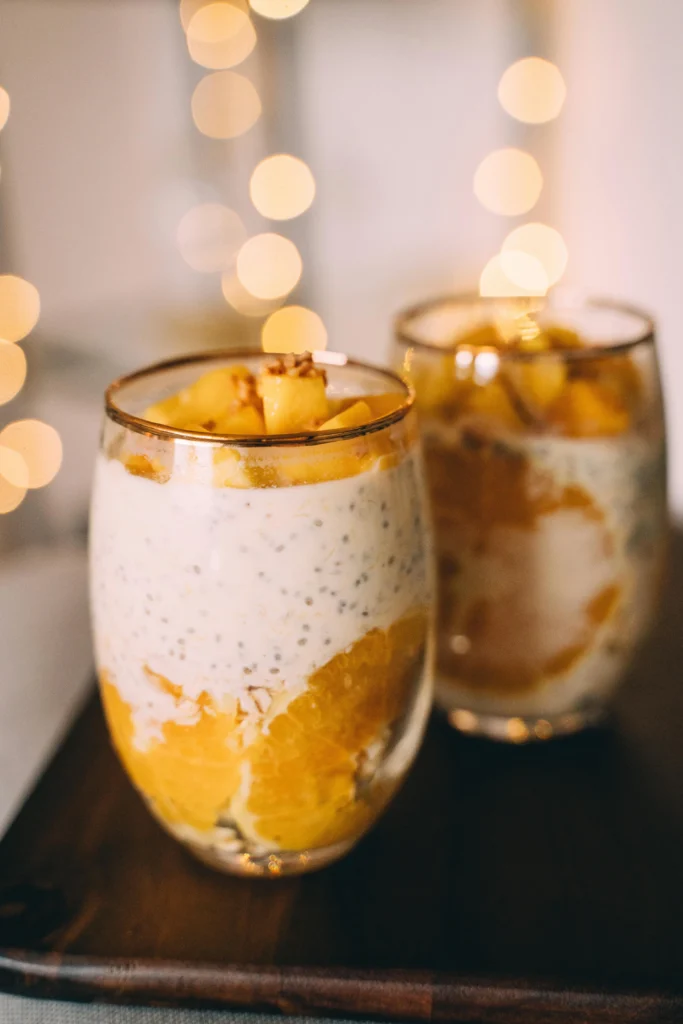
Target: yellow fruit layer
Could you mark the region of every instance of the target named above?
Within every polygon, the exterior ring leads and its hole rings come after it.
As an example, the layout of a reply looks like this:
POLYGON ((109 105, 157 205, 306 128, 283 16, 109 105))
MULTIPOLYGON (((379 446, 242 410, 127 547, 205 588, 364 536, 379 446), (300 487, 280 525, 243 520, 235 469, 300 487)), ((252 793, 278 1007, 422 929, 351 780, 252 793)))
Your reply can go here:
POLYGON ((542 431, 568 437, 606 437, 618 435, 629 429, 638 416, 643 402, 643 389, 639 370, 629 354, 610 355, 573 359, 567 356, 568 350, 584 347, 579 336, 563 328, 552 327, 541 332, 523 331, 513 337, 502 336, 500 325, 490 325, 459 339, 457 351, 444 354, 411 352, 404 372, 417 391, 418 408, 426 415, 450 422, 473 417, 486 420, 495 428, 513 432, 542 431), (530 359, 505 358, 514 352, 529 353, 530 359))
POLYGON ((218 709, 204 693, 196 702, 187 702, 180 689, 150 672, 150 680, 171 696, 188 724, 164 723, 161 739, 152 740, 144 751, 135 746, 131 708, 121 698, 113 680, 104 672, 101 679, 103 701, 115 747, 135 784, 150 802, 156 814, 168 824, 184 824, 206 832, 215 826, 219 818, 233 815, 246 834, 274 848, 296 850, 325 846, 359 834, 379 811, 358 790, 357 779, 369 746, 388 741, 391 728, 409 709, 421 673, 427 630, 426 614, 417 611, 385 630, 374 629, 311 676, 307 688, 278 712, 270 712, 266 726, 247 742, 240 706, 218 709))

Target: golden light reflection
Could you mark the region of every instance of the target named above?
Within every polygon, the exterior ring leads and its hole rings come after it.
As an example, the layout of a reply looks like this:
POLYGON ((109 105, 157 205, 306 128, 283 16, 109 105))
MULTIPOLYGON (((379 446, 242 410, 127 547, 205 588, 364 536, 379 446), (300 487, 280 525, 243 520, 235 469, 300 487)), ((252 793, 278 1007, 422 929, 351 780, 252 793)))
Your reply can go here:
POLYGON ((543 186, 543 178, 539 165, 531 154, 515 148, 503 148, 492 152, 482 160, 474 175, 474 193, 484 207, 497 214, 508 216, 517 216, 528 212, 537 202, 543 186))
POLYGON ((195 62, 209 69, 224 69, 234 67, 246 59, 254 49, 257 39, 254 27, 247 13, 233 4, 222 0, 202 7, 193 15, 187 29, 187 42, 190 55, 195 62))
MULTIPOLYGON (((180 0, 179 10, 180 18, 184 31, 187 33, 193 17, 199 10, 210 5, 217 0, 180 0)), ((248 0, 220 0, 220 2, 228 3, 246 13, 249 11, 249 7, 248 0)))
POLYGON ((204 203, 190 209, 182 218, 177 228, 177 243, 182 256, 189 266, 200 272, 209 273, 226 271, 233 265, 239 250, 246 240, 247 232, 238 214, 224 205, 216 203, 204 203))
POLYGON ((26 488, 17 487, 9 482, 4 476, 0 474, 0 514, 8 513, 14 510, 20 505, 27 493, 26 488))
POLYGON ((0 87, 0 131, 6 125, 10 112, 10 96, 4 88, 0 87))
POLYGON ((251 8, 261 15, 270 19, 281 20, 294 16, 304 9, 310 0, 250 0, 251 8))
POLYGON ((12 422, 0 432, 0 446, 12 449, 22 457, 28 470, 27 486, 32 489, 45 486, 53 480, 60 468, 63 455, 62 443, 58 432, 51 426, 34 418, 12 422))
POLYGON ((13 399, 21 389, 25 380, 27 371, 27 364, 25 355, 20 346, 0 339, 0 405, 5 404, 13 399))
POLYGON ((237 275, 242 286, 258 299, 275 299, 287 294, 297 285, 302 272, 302 263, 300 255, 294 243, 280 235, 272 233, 265 233, 253 237, 244 244, 237 255, 237 275))
POLYGON ((478 728, 478 720, 476 715, 466 710, 454 710, 449 713, 449 719, 452 725, 460 731, 466 733, 475 732, 478 728))
POLYGON ((0 275, 0 338, 10 342, 20 341, 33 330, 39 318, 40 312, 40 298, 37 289, 27 281, 14 275, 0 275))
POLYGON ((266 300, 258 299, 244 288, 234 272, 223 274, 221 284, 223 296, 230 306, 242 315, 253 317, 263 317, 275 311, 283 301, 283 296, 275 300, 266 300))
POLYGON ((507 733, 508 737, 512 742, 519 743, 524 743, 529 739, 530 733, 528 728, 522 718, 511 718, 507 724, 507 733))
POLYGON ((272 314, 264 324, 262 330, 262 347, 265 352, 274 353, 300 353, 306 351, 319 351, 327 348, 328 336, 327 331, 321 317, 310 309, 300 306, 287 306, 272 314))
POLYGON ((498 88, 498 98, 505 111, 513 117, 525 123, 538 124, 547 122, 558 116, 565 102, 567 90, 562 74, 556 65, 546 60, 536 57, 528 57, 520 60, 508 67, 501 78, 498 88))
POLYGON ((16 488, 26 490, 29 484, 29 474, 28 467, 25 460, 21 454, 12 448, 0 445, 0 475, 16 488))
POLYGON ((293 156, 285 154, 279 154, 264 159, 256 167, 250 180, 250 197, 255 207, 262 216, 274 220, 287 220, 299 216, 311 206, 315 195, 315 181, 312 173, 305 162, 293 156))
POLYGON ((211 73, 202 78, 194 90, 191 103, 193 119, 198 130, 209 137, 219 139, 235 138, 245 133, 257 122, 262 110, 260 98, 252 82, 247 78, 233 71, 225 70, 211 73))
POLYGON ((502 251, 521 251, 533 257, 540 263, 544 270, 547 278, 547 285, 550 286, 558 282, 566 270, 568 259, 568 251, 562 235, 555 229, 541 223, 528 223, 513 230, 506 238, 502 246, 502 251))
POLYGON ((480 277, 479 291, 482 297, 499 298, 533 296, 541 296, 546 293, 548 285, 547 276, 540 262, 526 253, 514 250, 497 254, 488 261, 480 277))

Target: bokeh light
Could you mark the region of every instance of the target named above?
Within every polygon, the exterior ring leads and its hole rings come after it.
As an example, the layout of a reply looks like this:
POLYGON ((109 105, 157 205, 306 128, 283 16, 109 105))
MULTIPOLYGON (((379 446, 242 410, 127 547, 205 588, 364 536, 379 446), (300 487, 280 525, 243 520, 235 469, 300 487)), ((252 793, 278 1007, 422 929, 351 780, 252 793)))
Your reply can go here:
POLYGON ((293 16, 297 14, 307 6, 309 0, 250 0, 251 8, 262 16, 272 19, 279 20, 285 19, 293 16))
POLYGON ((5 404, 13 399, 21 389, 25 380, 27 371, 27 364, 25 355, 20 346, 0 339, 0 405, 5 404))
POLYGON ((6 125, 10 112, 10 96, 4 88, 0 87, 0 131, 6 125))
POLYGON ((39 488, 47 485, 53 480, 60 468, 63 454, 62 443, 58 432, 51 426, 34 418, 12 422, 0 432, 0 445, 12 449, 21 455, 28 469, 28 488, 39 488))
POLYGON ((14 275, 0 275, 0 337, 9 342, 19 341, 31 332, 39 319, 40 311, 40 298, 37 289, 27 281, 14 275))
POLYGON ((264 233, 249 239, 240 250, 237 257, 237 276, 244 288, 259 299, 275 299, 287 294, 295 287, 300 278, 302 270, 302 260, 294 243, 280 235, 272 233, 264 233))
POLYGON ((537 202, 543 186, 543 178, 539 165, 532 155, 516 148, 503 148, 492 152, 484 158, 475 172, 474 183, 474 193, 484 207, 497 214, 511 216, 527 213, 537 202))
POLYGON ((209 137, 219 139, 228 139, 237 137, 247 132, 257 121, 261 113, 261 102, 253 83, 244 76, 233 71, 225 70, 211 73, 202 78, 195 88, 191 102, 193 119, 198 130, 209 137))
POLYGON ((531 296, 541 296, 546 293, 548 286, 547 276, 541 263, 534 257, 524 252, 510 250, 504 253, 497 254, 488 261, 480 277, 480 296, 485 297, 497 298, 531 296))
POLYGON ((14 510, 20 505, 27 493, 26 488, 17 487, 9 482, 5 477, 0 474, 0 514, 8 513, 14 510))
POLYGON ((262 347, 265 352, 275 353, 279 352, 290 353, 298 353, 306 351, 319 351, 326 348, 328 339, 327 331, 321 318, 313 310, 300 306, 286 306, 271 315, 262 327, 262 347))
POLYGON ((227 271, 233 264, 237 254, 247 237, 247 232, 238 214, 227 207, 217 203, 205 203, 193 207, 182 217, 177 230, 177 243, 183 259, 195 270, 206 273, 227 271))
POLYGON ((498 98, 505 111, 513 117, 525 123, 538 124, 547 122, 558 116, 565 101, 567 90, 562 74, 556 65, 546 60, 535 57, 528 57, 518 61, 508 67, 501 78, 498 88, 498 98))
POLYGON ((257 298, 244 288, 234 272, 229 272, 222 276, 221 286, 223 295, 227 303, 240 314, 256 318, 264 317, 273 312, 283 303, 285 297, 280 297, 275 300, 265 300, 257 298))
POLYGON ((234 67, 246 59, 254 49, 257 39, 254 27, 247 13, 234 4, 222 1, 202 6, 192 17, 187 30, 187 42, 190 55, 195 62, 209 69, 222 69, 234 67))
MULTIPOLYGON (((217 0, 180 0, 179 10, 180 18, 184 31, 188 32, 192 19, 199 10, 210 5, 217 0)), ((246 13, 250 10, 248 0, 220 0, 220 2, 228 3, 246 13)))
POLYGON ((0 475, 7 481, 15 487, 20 489, 27 490, 29 483, 29 471, 26 462, 21 453, 12 448, 0 445, 0 475))
POLYGON ((562 235, 555 229, 541 223, 534 222, 522 225, 510 232, 503 243, 501 251, 521 251, 530 255, 540 262, 546 274, 548 287, 558 282, 566 270, 568 259, 568 251, 562 235))
POLYGON ((299 216, 311 206, 315 195, 315 181, 313 175, 305 162, 293 156, 285 154, 278 154, 264 159, 256 167, 250 180, 250 194, 252 202, 261 215, 271 220, 286 220, 299 216))

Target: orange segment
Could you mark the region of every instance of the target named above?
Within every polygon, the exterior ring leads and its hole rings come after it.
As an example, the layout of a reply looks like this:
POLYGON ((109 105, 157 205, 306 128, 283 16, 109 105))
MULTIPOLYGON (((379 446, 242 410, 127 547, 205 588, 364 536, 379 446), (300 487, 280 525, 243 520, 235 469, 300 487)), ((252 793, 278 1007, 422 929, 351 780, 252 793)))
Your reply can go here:
POLYGON ((258 839, 292 851, 323 846, 342 841, 364 829, 374 815, 373 807, 357 793, 357 775, 370 744, 387 742, 391 725, 407 710, 421 671, 427 628, 426 615, 418 611, 383 631, 376 628, 313 674, 306 690, 271 721, 269 730, 256 741, 248 752, 251 782, 245 809, 258 839))

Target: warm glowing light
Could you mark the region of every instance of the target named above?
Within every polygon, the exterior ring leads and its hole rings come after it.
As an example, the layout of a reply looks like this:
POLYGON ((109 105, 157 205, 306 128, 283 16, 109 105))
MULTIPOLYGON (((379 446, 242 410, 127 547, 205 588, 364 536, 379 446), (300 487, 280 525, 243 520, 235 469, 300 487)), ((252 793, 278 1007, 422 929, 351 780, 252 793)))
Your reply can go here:
POLYGON ((238 251, 245 241, 247 234, 243 224, 236 212, 218 203, 205 203, 194 207, 187 212, 180 221, 177 232, 177 243, 183 259, 195 270, 207 273, 225 271, 233 265, 238 251))
MULTIPOLYGON (((184 31, 187 33, 192 20, 197 11, 214 3, 217 0, 180 0, 179 13, 184 31)), ((227 3, 247 13, 249 9, 248 0, 220 0, 220 2, 227 3)))
POLYGON ((38 488, 48 485, 56 475, 61 465, 63 452, 61 439, 57 431, 47 424, 34 419, 11 422, 0 434, 0 446, 12 449, 22 457, 28 470, 27 487, 38 488))
POLYGON ((261 113, 261 102, 255 87, 249 79, 233 71, 218 71, 205 76, 197 85, 192 97, 192 115, 196 126, 200 132, 212 138, 221 139, 235 138, 247 132, 257 121, 261 113))
POLYGON ((0 475, 7 481, 15 487, 21 489, 26 490, 29 483, 29 474, 28 467, 24 458, 19 452, 11 448, 0 445, 0 475))
POLYGON ((535 258, 542 266, 546 274, 548 287, 558 282, 565 272, 568 260, 568 253, 566 245, 560 233, 556 230, 541 223, 529 223, 514 229, 503 242, 502 251, 521 251, 535 258))
POLYGON ((264 324, 262 330, 262 346, 264 351, 272 353, 289 352, 298 353, 306 351, 317 351, 326 349, 328 339, 326 327, 319 315, 309 309, 299 306, 287 306, 272 314, 264 324))
POLYGON ((295 287, 300 278, 302 270, 302 261, 296 246, 289 240, 277 234, 265 233, 249 239, 240 250, 237 257, 237 275, 241 284, 253 295, 261 299, 275 299, 287 294, 295 287))
POLYGON ((6 125, 10 112, 10 96, 4 88, 0 87, 0 130, 6 125))
POLYGON ((501 104, 508 114, 525 123, 538 124, 547 122, 558 116, 564 103, 567 91, 563 76, 555 64, 537 57, 529 57, 515 62, 506 70, 501 78, 498 89, 498 96, 501 104))
POLYGON ((480 296, 485 297, 499 298, 508 297, 541 296, 546 293, 548 285, 547 275, 539 261, 526 253, 512 250, 494 256, 489 260, 480 277, 480 296))
POLYGON ((0 337, 9 342, 15 342, 21 340, 33 330, 39 318, 40 312, 40 298, 37 289, 27 281, 19 277, 11 275, 1 275, 0 280, 0 337))
POLYGON ((258 13, 263 16, 271 19, 280 20, 288 18, 297 14, 307 6, 309 0, 250 0, 251 7, 258 13))
POLYGON ((243 10, 229 2, 214 2, 202 7, 192 17, 187 30, 187 41, 190 54, 194 62, 211 69, 222 69, 234 67, 246 59, 252 53, 257 41, 256 33, 250 18, 243 10))
POLYGON ((235 273, 231 272, 223 275, 221 285, 224 298, 236 311, 243 315, 253 317, 264 317, 273 312, 283 302, 283 296, 275 300, 265 300, 257 298, 243 287, 235 273))
POLYGON ((298 158, 284 154, 279 154, 267 158, 260 162, 253 172, 250 183, 250 194, 252 202, 261 215, 272 220, 286 220, 299 216, 311 206, 315 195, 315 180, 307 164, 298 158))
POLYGON ((524 743, 529 739, 530 733, 528 728, 522 718, 511 718, 507 724, 507 733, 508 737, 512 742, 519 743, 524 743))
POLYGON ((496 377, 498 373, 500 361, 498 353, 493 349, 482 349, 476 356, 474 360, 474 379, 477 384, 484 385, 488 383, 496 377))
POLYGON ((515 148, 505 148, 494 151, 484 158, 475 172, 474 183, 475 194, 484 207, 499 215, 516 216, 528 212, 537 202, 543 186, 543 177, 538 163, 530 154, 515 148))
POLYGON ((27 369, 26 357, 20 346, 0 339, 0 405, 7 403, 17 395, 25 381, 27 369))
POLYGON ((19 506, 27 493, 26 488, 17 487, 9 482, 5 477, 0 474, 0 514, 11 512, 19 506))

